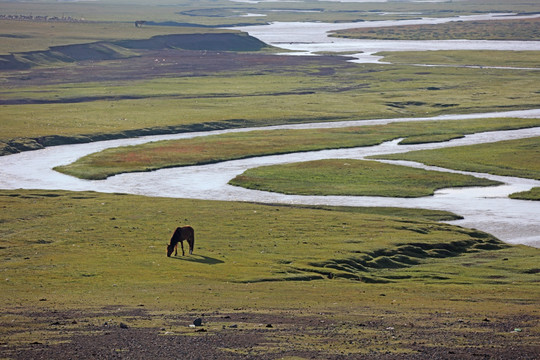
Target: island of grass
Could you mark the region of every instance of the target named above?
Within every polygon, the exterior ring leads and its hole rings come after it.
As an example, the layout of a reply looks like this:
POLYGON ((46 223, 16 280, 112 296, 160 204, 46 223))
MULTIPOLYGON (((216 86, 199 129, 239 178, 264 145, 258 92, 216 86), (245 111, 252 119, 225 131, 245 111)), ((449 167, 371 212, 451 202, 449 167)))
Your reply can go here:
POLYGON ((489 186, 501 184, 498 182, 466 175, 445 172, 431 171, 421 169, 370 161, 346 159, 330 159, 280 165, 267 166, 250 169, 231 180, 230 184, 247 188, 288 194, 315 195, 373 196, 396 197, 417 197, 433 195, 434 191, 442 188, 476 186, 489 186))
POLYGON ((523 41, 540 40, 540 34, 539 28, 540 22, 540 18, 532 18, 528 19, 517 19, 474 21, 467 22, 459 21, 437 24, 407 25, 387 27, 357 28, 333 31, 332 35, 338 37, 361 39, 404 40, 450 40, 455 39, 459 40, 463 39, 476 40, 510 40, 523 41))
POLYGON ((509 195, 509 197, 513 199, 526 200, 533 200, 540 201, 540 187, 535 187, 528 191, 514 193, 509 195))
MULTIPOLYGON (((488 173, 505 176, 521 177, 539 180, 540 176, 540 137, 512 140, 483 144, 446 148, 415 151, 401 154, 377 155, 372 158, 395 160, 406 160, 420 162, 424 164, 465 171, 488 173)), ((510 195, 514 198, 534 200, 538 200, 538 187, 528 192, 510 195)))
POLYGON ((445 141, 475 132, 516 129, 536 126, 540 123, 540 119, 493 119, 478 119, 446 121, 433 121, 398 123, 393 123, 386 125, 323 129, 299 130, 276 130, 243 132, 192 138, 192 139, 161 141, 132 146, 109 149, 83 157, 71 164, 54 168, 63 173, 85 179, 99 180, 121 173, 157 170, 163 168, 205 164, 257 156, 337 148, 348 148, 375 145, 398 138, 405 138, 401 143, 420 143, 445 141))

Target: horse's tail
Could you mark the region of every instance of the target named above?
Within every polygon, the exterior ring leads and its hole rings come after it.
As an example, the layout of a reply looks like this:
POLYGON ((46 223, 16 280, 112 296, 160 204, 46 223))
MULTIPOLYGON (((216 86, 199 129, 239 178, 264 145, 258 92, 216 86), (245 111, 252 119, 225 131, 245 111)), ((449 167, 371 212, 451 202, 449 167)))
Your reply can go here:
POLYGON ((193 228, 191 228, 191 233, 188 241, 189 245, 190 248, 189 253, 192 254, 194 249, 195 243, 195 236, 193 228))

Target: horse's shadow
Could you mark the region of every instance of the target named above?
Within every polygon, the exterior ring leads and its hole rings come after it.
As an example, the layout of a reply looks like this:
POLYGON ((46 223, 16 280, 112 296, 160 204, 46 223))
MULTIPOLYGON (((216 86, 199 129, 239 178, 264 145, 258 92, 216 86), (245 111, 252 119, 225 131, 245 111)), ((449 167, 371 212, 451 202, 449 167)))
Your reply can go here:
POLYGON ((198 255, 192 254, 193 255, 186 256, 182 256, 172 257, 177 260, 187 261, 205 264, 210 265, 214 265, 224 263, 224 261, 214 258, 202 255, 198 255))

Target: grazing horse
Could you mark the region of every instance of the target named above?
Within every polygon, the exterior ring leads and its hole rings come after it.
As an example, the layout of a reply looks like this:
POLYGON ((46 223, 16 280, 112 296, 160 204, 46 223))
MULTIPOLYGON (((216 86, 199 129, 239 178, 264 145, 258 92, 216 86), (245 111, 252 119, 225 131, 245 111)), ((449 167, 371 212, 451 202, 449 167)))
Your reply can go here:
POLYGON ((189 247, 189 254, 193 254, 194 244, 194 229, 190 226, 185 226, 181 227, 177 227, 171 238, 170 243, 167 247, 167 256, 170 257, 174 250, 175 252, 174 256, 177 256, 177 248, 179 242, 182 249, 182 255, 185 256, 183 245, 183 240, 187 240, 189 247))

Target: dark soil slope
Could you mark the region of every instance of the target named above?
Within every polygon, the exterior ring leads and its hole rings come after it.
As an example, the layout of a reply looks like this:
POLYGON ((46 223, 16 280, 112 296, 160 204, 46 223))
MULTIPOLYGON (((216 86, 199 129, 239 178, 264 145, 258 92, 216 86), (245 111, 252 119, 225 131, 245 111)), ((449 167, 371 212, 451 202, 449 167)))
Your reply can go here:
POLYGON ((144 40, 128 40, 116 42, 115 44, 129 49, 160 50, 161 49, 174 48, 190 50, 203 50, 226 51, 256 51, 264 48, 266 44, 255 38, 245 34, 225 33, 220 33, 216 34, 200 34, 178 35, 171 35, 157 36, 144 40))
POLYGON ((239 33, 218 33, 216 34, 185 34, 156 36, 149 39, 135 40, 124 40, 113 42, 99 42, 84 44, 78 44, 52 47, 45 51, 40 51, 20 53, 0 56, 0 70, 20 70, 38 66, 51 65, 57 63, 64 63, 93 60, 99 61, 104 60, 111 60, 135 56, 137 50, 151 50, 174 49, 222 51, 256 51, 264 48, 266 44, 248 35, 239 33))

